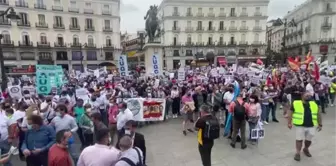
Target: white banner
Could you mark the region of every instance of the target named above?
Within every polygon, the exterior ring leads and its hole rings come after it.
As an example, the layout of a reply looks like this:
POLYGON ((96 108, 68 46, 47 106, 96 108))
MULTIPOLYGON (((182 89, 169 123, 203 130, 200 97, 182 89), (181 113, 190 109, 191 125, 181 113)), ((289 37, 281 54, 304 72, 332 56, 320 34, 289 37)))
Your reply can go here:
POLYGON ((128 69, 127 56, 125 55, 121 55, 120 54, 118 63, 119 71, 121 77, 128 76, 128 69))
POLYGON ((34 96, 36 93, 36 87, 34 86, 23 86, 22 88, 22 92, 26 91, 25 90, 29 91, 30 95, 34 96))
POLYGON ((81 89, 76 89, 76 97, 79 98, 83 99, 85 101, 89 100, 88 92, 87 89, 83 88, 79 88, 81 89))
POLYGON ((186 76, 185 73, 184 68, 180 68, 178 71, 178 80, 183 81, 184 81, 186 76))
POLYGON ((160 70, 160 60, 159 56, 154 54, 153 56, 152 54, 152 61, 153 71, 154 75, 160 75, 161 71, 160 70))
POLYGON ((166 101, 165 99, 157 98, 150 98, 146 99, 142 98, 131 98, 129 99, 124 99, 124 100, 127 104, 127 108, 131 110, 133 114, 135 122, 136 121, 160 121, 164 120, 165 112, 165 107, 166 101))

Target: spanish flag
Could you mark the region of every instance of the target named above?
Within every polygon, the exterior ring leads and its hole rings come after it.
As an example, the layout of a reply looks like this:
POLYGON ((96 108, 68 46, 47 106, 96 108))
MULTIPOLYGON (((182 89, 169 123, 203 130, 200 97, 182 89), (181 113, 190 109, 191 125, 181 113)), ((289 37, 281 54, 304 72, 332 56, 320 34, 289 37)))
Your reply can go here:
POLYGON ((294 71, 299 71, 299 67, 300 68, 298 61, 297 63, 293 58, 288 58, 288 61, 287 59, 290 68, 294 71))

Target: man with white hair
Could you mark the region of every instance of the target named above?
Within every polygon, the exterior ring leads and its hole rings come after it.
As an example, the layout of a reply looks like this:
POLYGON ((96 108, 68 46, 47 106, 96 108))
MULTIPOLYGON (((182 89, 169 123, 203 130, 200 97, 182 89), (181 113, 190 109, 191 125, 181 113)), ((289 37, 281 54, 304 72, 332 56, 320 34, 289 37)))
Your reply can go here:
POLYGON ((120 140, 119 145, 121 151, 121 155, 120 160, 114 165, 117 166, 130 166, 139 165, 143 165, 143 154, 141 150, 137 147, 133 147, 134 138, 128 135, 124 135, 120 140))

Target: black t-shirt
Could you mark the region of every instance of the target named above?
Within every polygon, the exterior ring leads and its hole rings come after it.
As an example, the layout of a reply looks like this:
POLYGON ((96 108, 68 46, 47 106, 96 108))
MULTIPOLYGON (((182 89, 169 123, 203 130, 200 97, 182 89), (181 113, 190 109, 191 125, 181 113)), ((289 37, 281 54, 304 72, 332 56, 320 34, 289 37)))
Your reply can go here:
POLYGON ((213 141, 215 140, 211 139, 204 138, 204 130, 206 125, 206 121, 211 119, 212 117, 212 115, 210 114, 202 117, 198 120, 197 121, 195 125, 196 128, 201 129, 202 129, 202 134, 201 134, 203 145, 206 144, 212 144, 215 142, 213 141))
MULTIPOLYGON (((302 125, 299 126, 308 127, 314 127, 313 121, 312 119, 312 115, 310 107, 310 105, 307 101, 307 103, 303 103, 304 109, 304 120, 302 125)), ((293 112, 295 111, 293 105, 292 108, 293 112)))

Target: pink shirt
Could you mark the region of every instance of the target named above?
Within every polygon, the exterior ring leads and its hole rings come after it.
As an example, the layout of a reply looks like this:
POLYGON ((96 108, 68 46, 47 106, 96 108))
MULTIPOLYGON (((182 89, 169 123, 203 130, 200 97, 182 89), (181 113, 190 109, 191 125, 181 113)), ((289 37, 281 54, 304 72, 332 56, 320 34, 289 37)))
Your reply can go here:
POLYGON ((104 145, 99 144, 95 144, 84 149, 79 157, 79 159, 77 165, 78 166, 114 166, 117 162, 121 154, 120 151, 113 147, 111 147, 104 145))
POLYGON ((116 117, 118 113, 118 107, 119 106, 115 105, 111 107, 110 106, 108 113, 108 117, 110 125, 111 124, 116 124, 117 122, 116 117))
POLYGON ((187 102, 193 102, 192 96, 189 97, 185 95, 182 97, 182 103, 185 104, 187 102))

